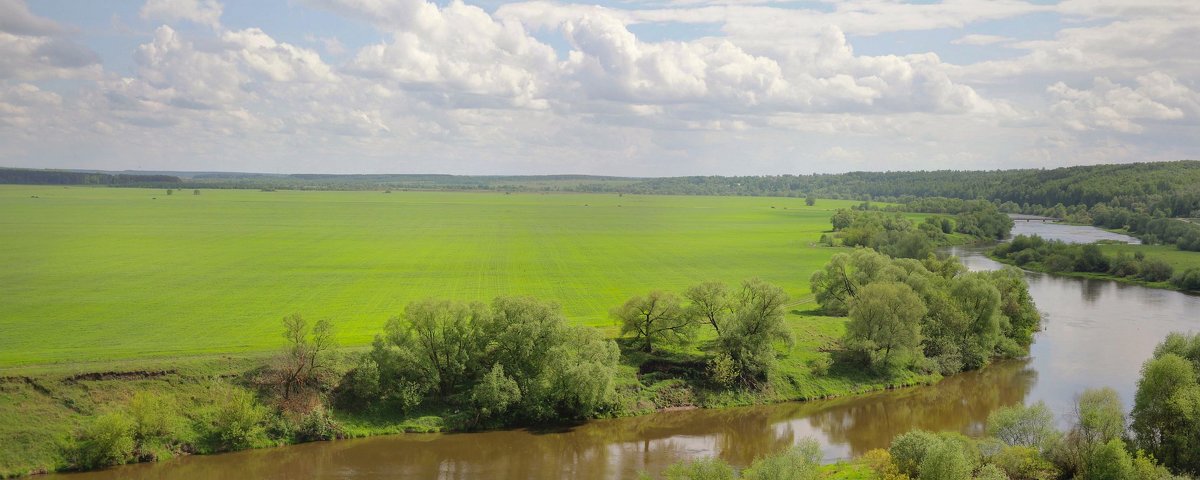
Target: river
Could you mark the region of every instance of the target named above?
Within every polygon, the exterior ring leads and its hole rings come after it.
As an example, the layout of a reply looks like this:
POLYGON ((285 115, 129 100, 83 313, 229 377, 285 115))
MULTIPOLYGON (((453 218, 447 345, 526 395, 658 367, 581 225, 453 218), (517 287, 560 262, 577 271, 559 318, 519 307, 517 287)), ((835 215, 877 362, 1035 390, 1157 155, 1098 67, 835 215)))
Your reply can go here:
MULTIPOLYGON (((668 412, 626 419, 602 420, 554 431, 515 430, 456 434, 411 434, 309 444, 218 455, 185 457, 155 464, 131 465, 98 472, 49 476, 57 480, 285 478, 358 479, 405 478, 490 479, 570 478, 589 479, 634 478, 641 471, 657 472, 680 459, 716 455, 738 466, 748 465, 755 457, 776 452, 806 437, 820 440, 827 460, 847 458, 888 444, 894 436, 914 428, 959 431, 973 436, 981 433, 988 414, 1001 406, 1044 401, 1067 424, 1075 395, 1087 388, 1114 387, 1129 408, 1141 365, 1168 332, 1200 330, 1200 297, 1110 281, 1073 278, 1026 272, 1031 294, 1043 315, 1043 331, 1037 334, 1028 359, 999 362, 980 371, 955 375, 933 386, 917 387, 842 399, 739 408, 668 412)), ((1094 228, 1018 221, 1013 234, 1030 233, 1075 242, 1123 238, 1094 228)), ((985 257, 979 248, 952 248, 972 270, 996 269, 1001 265, 985 257)))

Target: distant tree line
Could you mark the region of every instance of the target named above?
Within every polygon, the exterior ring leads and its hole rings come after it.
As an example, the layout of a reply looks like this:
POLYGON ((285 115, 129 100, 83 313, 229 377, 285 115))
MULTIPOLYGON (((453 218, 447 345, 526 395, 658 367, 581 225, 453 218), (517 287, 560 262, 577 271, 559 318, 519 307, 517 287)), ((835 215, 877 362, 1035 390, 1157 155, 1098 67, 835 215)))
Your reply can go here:
POLYGON ((144 186, 180 183, 181 179, 177 177, 168 175, 153 175, 113 174, 89 172, 80 172, 55 170, 12 169, 0 168, 0 184, 29 184, 52 185, 106 185, 129 186, 144 186))
POLYGON ((1188 290, 1200 290, 1200 268, 1191 268, 1176 274, 1170 264, 1159 259, 1148 259, 1141 251, 1130 255, 1121 252, 1113 256, 1107 255, 1095 244, 1070 244, 1060 241, 1044 239, 1036 235, 1018 235, 1010 242, 998 245, 990 252, 993 257, 1022 267, 1055 273, 1066 273, 1075 272, 1104 274, 1152 282, 1169 281, 1178 288, 1188 290))

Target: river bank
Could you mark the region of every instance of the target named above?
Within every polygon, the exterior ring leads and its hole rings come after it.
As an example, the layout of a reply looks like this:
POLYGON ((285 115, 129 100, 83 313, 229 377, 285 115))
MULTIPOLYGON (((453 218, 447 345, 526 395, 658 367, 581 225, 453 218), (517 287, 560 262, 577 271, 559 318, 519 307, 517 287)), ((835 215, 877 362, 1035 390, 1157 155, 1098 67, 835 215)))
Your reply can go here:
MULTIPOLYGON (((136 391, 176 398, 184 408, 201 403, 218 384, 249 390, 253 373, 270 359, 271 351, 258 354, 13 367, 0 370, 0 437, 14 440, 0 454, 0 478, 57 471, 67 464, 60 450, 64 440, 93 417, 124 408, 136 391)), ((886 378, 828 366, 826 351, 843 335, 845 318, 816 316, 811 299, 792 305, 787 319, 797 342, 782 360, 769 389, 714 391, 699 387, 700 383, 660 366, 692 362, 706 340, 702 339, 689 351, 675 352, 670 356, 640 357, 624 360, 617 379, 620 404, 612 416, 635 417, 682 409, 717 409, 792 401, 850 397, 901 387, 937 383, 941 376, 909 374, 886 378), (652 362, 659 366, 651 370, 644 367, 652 362)), ((433 405, 404 415, 390 415, 385 412, 355 414, 334 410, 334 418, 342 426, 343 437, 360 438, 403 433, 439 433, 467 431, 454 418, 459 415, 454 408, 433 405)), ((354 356, 363 349, 347 349, 344 357, 354 356)), ((280 446, 292 443, 287 440, 278 440, 266 446, 280 446)))

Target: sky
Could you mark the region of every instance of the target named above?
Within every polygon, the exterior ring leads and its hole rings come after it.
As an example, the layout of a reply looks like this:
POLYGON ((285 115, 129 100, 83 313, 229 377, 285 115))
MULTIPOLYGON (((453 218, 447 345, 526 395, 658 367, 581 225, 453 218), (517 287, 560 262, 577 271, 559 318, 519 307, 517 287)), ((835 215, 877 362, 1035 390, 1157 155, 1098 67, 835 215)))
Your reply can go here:
POLYGON ((633 176, 812 174, 861 171, 1030 168, 1200 158, 1200 2, 1192 0, 949 0, 939 1, 618 0, 600 3, 538 0, 520 2, 392 0, 35 0, 0 0, 0 167, 307 173, 592 174, 633 176))

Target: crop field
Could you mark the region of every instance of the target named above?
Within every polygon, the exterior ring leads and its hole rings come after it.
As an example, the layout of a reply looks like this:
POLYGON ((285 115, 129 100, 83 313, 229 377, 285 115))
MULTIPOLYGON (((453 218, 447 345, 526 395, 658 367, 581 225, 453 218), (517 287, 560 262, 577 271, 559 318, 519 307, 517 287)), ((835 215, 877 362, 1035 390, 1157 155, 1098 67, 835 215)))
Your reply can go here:
POLYGON ((0 186, 0 367, 37 364, 264 351, 281 345, 279 319, 289 313, 335 320, 343 346, 367 345, 389 317, 400 313, 407 302, 429 296, 485 301, 499 295, 526 294, 559 301, 569 319, 613 330, 608 311, 632 295, 655 289, 679 290, 702 280, 715 279, 734 283, 754 275, 783 286, 795 297, 808 295, 808 276, 831 256, 834 250, 815 246, 833 210, 856 202, 821 200, 811 208, 801 198, 415 192, 331 192, 222 190, 180 191, 44 186, 0 186))

